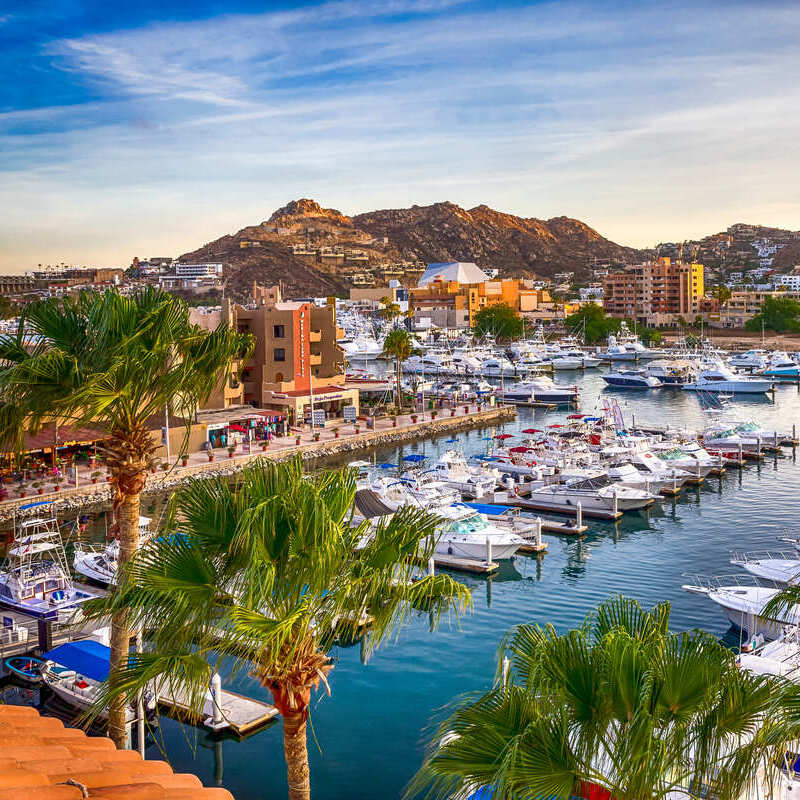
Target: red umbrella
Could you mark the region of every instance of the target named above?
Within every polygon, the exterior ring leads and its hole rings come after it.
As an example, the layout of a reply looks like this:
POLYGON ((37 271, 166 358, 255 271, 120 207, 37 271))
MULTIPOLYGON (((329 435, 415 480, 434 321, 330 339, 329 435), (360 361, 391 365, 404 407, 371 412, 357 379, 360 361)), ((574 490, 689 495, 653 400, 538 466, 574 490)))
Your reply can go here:
POLYGON ((530 448, 523 446, 518 446, 510 448, 510 452, 518 453, 527 452, 530 448))
POLYGON ((542 433, 543 431, 539 429, 529 428, 522 430, 522 433, 527 434, 542 433))
POLYGON ((494 437, 496 439, 501 439, 501 440, 509 438, 513 438, 513 435, 509 434, 499 434, 494 437))
POLYGON ((572 414, 567 416, 567 419, 581 419, 585 416, 587 416, 584 414, 572 414))
POLYGON ((561 428, 565 426, 562 424, 552 424, 547 427, 552 428, 561 428))

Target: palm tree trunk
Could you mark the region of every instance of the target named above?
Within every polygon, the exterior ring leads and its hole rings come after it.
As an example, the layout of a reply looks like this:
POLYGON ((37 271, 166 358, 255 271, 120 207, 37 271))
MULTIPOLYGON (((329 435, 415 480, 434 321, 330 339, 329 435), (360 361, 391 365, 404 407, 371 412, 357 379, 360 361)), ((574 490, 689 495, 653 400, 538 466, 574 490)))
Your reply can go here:
POLYGON ((306 716, 302 711, 283 714, 284 749, 287 768, 288 794, 289 800, 310 800, 310 786, 306 731, 306 716))
MULTIPOLYGON (((139 544, 140 493, 123 495, 117 510, 118 517, 120 550, 117 588, 119 589, 124 577, 123 567, 137 551, 139 544)), ((122 668, 126 665, 129 652, 131 634, 128 613, 124 611, 113 613, 111 621, 110 650, 110 661, 112 669, 122 668)), ((117 695, 110 701, 108 731, 110 737, 118 749, 125 749, 127 741, 126 720, 126 698, 122 695, 117 695)))

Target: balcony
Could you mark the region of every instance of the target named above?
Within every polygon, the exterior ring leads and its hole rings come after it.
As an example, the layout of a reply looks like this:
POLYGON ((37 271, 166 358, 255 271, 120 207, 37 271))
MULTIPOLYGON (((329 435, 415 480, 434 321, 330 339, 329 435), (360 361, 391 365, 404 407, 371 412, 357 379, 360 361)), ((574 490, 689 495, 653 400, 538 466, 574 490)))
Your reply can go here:
POLYGON ((322 356, 318 354, 311 353, 309 361, 311 366, 320 366, 322 363, 322 356))
POLYGON ((312 343, 317 343, 321 342, 321 331, 310 330, 309 335, 309 341, 312 343))

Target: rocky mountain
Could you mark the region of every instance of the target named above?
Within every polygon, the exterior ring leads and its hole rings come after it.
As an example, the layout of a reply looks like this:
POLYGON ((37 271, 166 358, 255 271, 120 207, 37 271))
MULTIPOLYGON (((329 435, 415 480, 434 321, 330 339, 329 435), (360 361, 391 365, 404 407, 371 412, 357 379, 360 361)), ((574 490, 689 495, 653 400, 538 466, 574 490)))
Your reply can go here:
POLYGON ((468 210, 449 202, 401 209, 374 211, 351 217, 307 199, 299 199, 277 210, 265 221, 216 240, 180 257, 182 261, 221 261, 226 264, 227 286, 236 295, 245 295, 254 281, 266 284, 282 281, 287 293, 320 295, 345 292, 354 282, 383 284, 386 268, 397 274, 432 261, 473 261, 483 268, 498 268, 501 275, 550 277, 560 271, 574 271, 578 277, 587 277, 594 262, 628 263, 642 257, 642 252, 613 243, 579 220, 563 217, 546 220, 513 216, 482 205, 468 210))

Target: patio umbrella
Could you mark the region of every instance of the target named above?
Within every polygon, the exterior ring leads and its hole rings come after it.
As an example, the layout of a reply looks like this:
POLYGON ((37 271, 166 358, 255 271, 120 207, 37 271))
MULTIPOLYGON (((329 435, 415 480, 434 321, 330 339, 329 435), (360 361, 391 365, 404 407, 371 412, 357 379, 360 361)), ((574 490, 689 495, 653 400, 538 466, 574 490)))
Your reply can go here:
POLYGON ((542 433, 543 431, 539 429, 531 428, 527 428, 522 431, 522 433, 527 434, 529 434, 542 433))
POLYGON ((494 437, 495 439, 504 440, 509 438, 513 438, 513 435, 504 433, 503 434, 499 434, 494 437))

